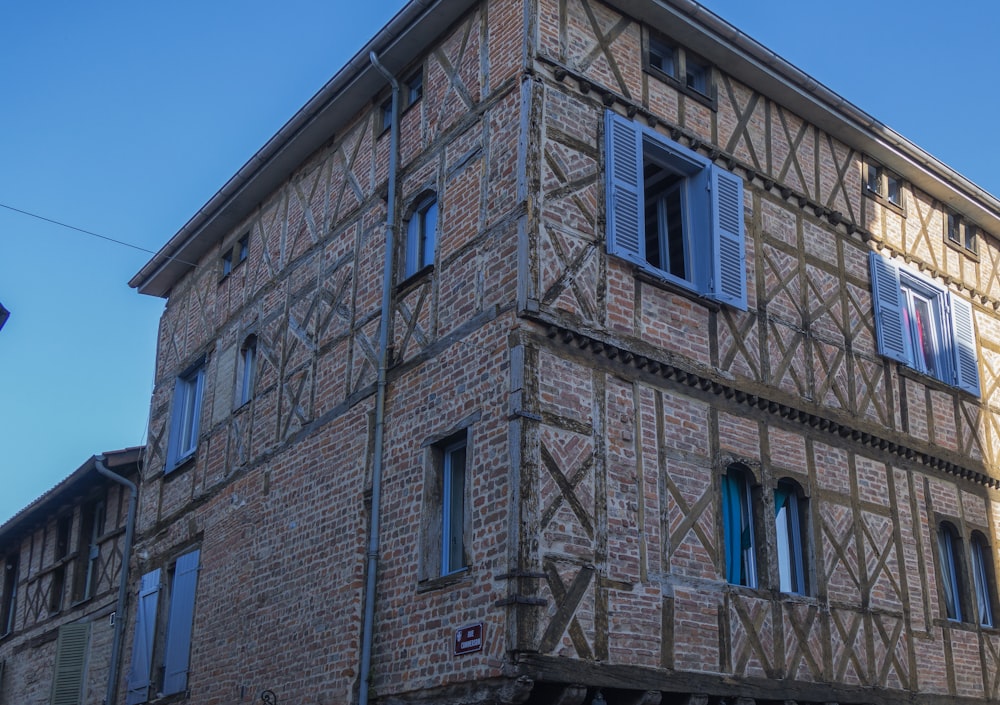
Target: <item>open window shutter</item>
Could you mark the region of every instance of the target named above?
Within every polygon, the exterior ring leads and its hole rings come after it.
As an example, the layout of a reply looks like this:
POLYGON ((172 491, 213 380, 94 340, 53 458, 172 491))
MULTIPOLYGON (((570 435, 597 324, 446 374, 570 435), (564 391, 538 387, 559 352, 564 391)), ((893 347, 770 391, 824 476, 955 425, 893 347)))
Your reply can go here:
POLYGON ((127 684, 128 690, 126 700, 127 705, 133 705, 146 702, 148 698, 157 613, 157 605, 160 586, 160 568, 143 575, 140 584, 131 662, 127 684))
POLYGON ((605 123, 607 168, 606 183, 607 251, 645 266, 643 228, 642 153, 642 137, 640 128, 635 124, 607 110, 605 123))
POLYGON ((200 551, 195 550, 177 559, 171 592, 170 607, 164 664, 164 675, 163 694, 169 694, 180 692, 186 689, 188 672, 195 597, 200 551))
POLYGON ((879 352, 884 356, 911 366, 913 365, 910 337, 904 328, 899 276, 898 271, 892 263, 877 253, 870 252, 870 268, 872 283, 876 330, 879 352))
POLYGON ((76 623, 60 626, 56 650, 55 670, 50 701, 51 705, 79 705, 82 701, 82 690, 91 623, 76 623))
POLYGON ((745 241, 743 208, 743 182, 740 177, 713 165, 709 167, 711 174, 712 211, 711 218, 712 238, 714 251, 718 253, 712 277, 712 291, 708 293, 710 297, 743 310, 747 309, 745 241))
POLYGON ((949 294, 953 340, 954 364, 956 372, 956 386, 976 396, 980 396, 980 389, 972 307, 970 302, 953 294, 949 294))

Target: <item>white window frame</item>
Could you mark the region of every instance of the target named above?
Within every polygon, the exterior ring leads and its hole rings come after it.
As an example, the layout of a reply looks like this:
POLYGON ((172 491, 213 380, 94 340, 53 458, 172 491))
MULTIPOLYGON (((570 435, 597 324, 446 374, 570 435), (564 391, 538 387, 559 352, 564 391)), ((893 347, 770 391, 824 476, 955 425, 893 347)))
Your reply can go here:
MULTIPOLYGON (((608 110, 605 115, 607 243, 608 252, 629 261, 650 274, 706 298, 743 310, 747 310, 747 287, 742 179, 705 158, 650 129, 608 110), (683 276, 669 272, 652 252, 647 253, 647 210, 654 206, 658 191, 647 194, 647 166, 651 174, 680 187, 680 205, 686 266, 683 276)), ((658 228, 660 245, 668 230, 658 228)))
POLYGON ((775 518, 776 536, 776 549, 779 578, 779 590, 784 593, 807 594, 807 583, 806 524, 808 508, 808 501, 796 482, 789 480, 780 480, 777 488, 788 493, 780 506, 776 506, 775 518))
POLYGON ((168 444, 166 472, 168 473, 186 461, 196 453, 198 443, 205 370, 205 362, 204 358, 176 378, 170 433, 168 444))
POLYGON ((467 440, 463 439, 450 444, 442 449, 442 501, 441 548, 440 575, 444 576, 464 570, 468 567, 465 546, 465 527, 467 512, 466 496, 468 481, 467 469, 468 465, 467 440), (457 460, 460 456, 460 466, 457 460))

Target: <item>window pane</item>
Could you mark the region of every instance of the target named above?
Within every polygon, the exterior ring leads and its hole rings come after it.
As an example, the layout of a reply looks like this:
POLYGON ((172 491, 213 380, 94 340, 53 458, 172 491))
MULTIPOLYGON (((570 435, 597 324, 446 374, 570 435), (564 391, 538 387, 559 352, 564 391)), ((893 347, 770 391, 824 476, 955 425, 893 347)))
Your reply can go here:
POLYGON ((899 178, 888 173, 886 176, 887 191, 886 196, 889 201, 895 205, 900 206, 902 205, 901 185, 899 178))
POLYGON ((426 266, 433 263, 436 240, 438 207, 435 199, 423 210, 421 219, 422 233, 422 249, 421 266, 426 266))
POLYGON ((867 168, 867 189, 871 192, 877 194, 881 193, 880 183, 881 169, 879 166, 870 163, 867 168))
POLYGON ((691 60, 689 56, 686 63, 686 83, 687 87, 700 93, 706 95, 708 94, 708 67, 691 60))
POLYGON ((650 37, 649 62, 651 67, 658 69, 669 76, 676 77, 675 49, 660 39, 650 37))
POLYGON ((972 551, 973 573, 975 585, 977 604, 979 611, 979 622, 982 626, 993 627, 992 604, 987 569, 987 556, 988 548, 980 538, 974 537, 972 543, 972 551))
POLYGON ((444 455, 443 519, 442 546, 442 575, 454 572, 465 567, 464 543, 466 446, 462 443, 447 449, 444 455))
POLYGON ((942 525, 938 533, 939 555, 941 570, 941 580, 948 620, 961 621, 962 617, 960 602, 958 576, 954 546, 957 539, 948 525, 942 525))

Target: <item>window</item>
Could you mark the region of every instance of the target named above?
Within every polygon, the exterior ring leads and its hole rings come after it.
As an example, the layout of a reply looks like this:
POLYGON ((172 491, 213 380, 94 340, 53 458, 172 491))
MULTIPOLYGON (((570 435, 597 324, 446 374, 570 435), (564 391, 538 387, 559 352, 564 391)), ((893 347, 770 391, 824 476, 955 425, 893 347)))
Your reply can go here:
POLYGON ((952 294, 928 279, 872 252, 870 258, 876 328, 880 353, 922 373, 979 397, 979 377, 972 307, 970 302, 952 294))
POLYGON ((422 70, 419 70, 405 81, 406 89, 406 103, 407 107, 411 106, 423 97, 423 75, 422 70))
POLYGON ((391 127, 393 110, 392 105, 392 100, 390 97, 380 105, 381 123, 381 131, 383 132, 387 130, 391 127))
POLYGON ((962 580, 962 573, 959 561, 962 554, 962 543, 958 533, 954 526, 947 522, 941 522, 938 533, 938 548, 941 577, 941 583, 946 610, 947 618, 952 621, 963 621, 962 599, 964 586, 962 580))
POLYGON ((863 181, 866 193, 877 200, 895 207, 899 209, 903 209, 903 193, 901 177, 882 166, 870 160, 864 160, 863 165, 864 170, 863 181))
POLYGON ((468 492, 469 430, 465 429, 442 440, 428 444, 425 471, 420 581, 433 581, 463 572, 469 565, 467 545, 469 513, 468 492))
POLYGON ((156 569, 142 576, 140 584, 126 703, 130 705, 148 702, 151 692, 167 695, 184 691, 187 687, 187 681, 200 551, 196 549, 179 557, 167 572, 165 584, 161 587, 161 569, 156 569))
POLYGON ((257 335, 249 335, 241 345, 237 368, 236 407, 241 406, 251 400, 253 396, 256 377, 257 353, 257 335))
POLYGON ((73 517, 71 513, 59 518, 57 522, 55 551, 54 558, 57 566, 53 569, 49 597, 49 611, 57 614, 61 610, 65 590, 66 566, 64 559, 68 556, 70 548, 70 540, 73 517))
POLYGON ((662 36, 650 32, 647 36, 647 44, 645 58, 645 68, 682 92, 693 97, 715 109, 715 94, 710 65, 695 56, 688 50, 671 42, 662 36))
POLYGON ((757 571, 753 505, 753 494, 752 475, 746 467, 739 464, 732 464, 722 478, 722 513, 727 577, 728 583, 757 588, 757 571))
POLYGON ((807 512, 807 500, 798 484, 790 480, 780 480, 775 491, 775 505, 776 543, 780 591, 786 593, 807 594, 806 536, 808 535, 807 512))
POLYGON ((948 241, 960 247, 973 254, 977 253, 977 228, 962 217, 956 214, 948 212, 945 220, 946 234, 948 241))
POLYGON ((2 604, 0 604, 0 636, 13 632, 16 620, 17 604, 17 593, 19 553, 7 554, 4 565, 2 604))
POLYGON ((467 564, 464 546, 466 466, 466 444, 463 440, 446 447, 443 451, 442 473, 443 477, 441 574, 444 575, 464 569, 467 564))
POLYGON ((984 536, 979 532, 973 532, 971 542, 971 557, 976 601, 978 609, 979 625, 986 627, 994 627, 993 612, 994 595, 993 582, 993 565, 989 545, 984 536))
POLYGON ((202 395, 204 380, 204 359, 176 379, 170 433, 168 444, 166 472, 169 472, 193 456, 197 446, 202 395))
POLYGON ((628 260, 657 277, 692 291, 699 295, 746 311, 747 303, 742 179, 694 152, 609 110, 606 114, 606 148, 609 174, 606 180, 607 236, 608 252, 628 260))
POLYGON ((238 239, 236 243, 227 247, 221 256, 221 278, 224 279, 233 271, 235 267, 246 260, 249 255, 249 242, 250 234, 248 232, 238 239))
POLYGON ((81 705, 83 698, 83 686, 89 642, 91 622, 63 624, 59 629, 56 650, 54 673, 50 701, 51 705, 81 705))
POLYGON ((245 233, 238 241, 235 250, 237 254, 237 262, 240 263, 244 262, 247 258, 249 253, 249 233, 245 233))
POLYGON ((404 278, 414 275, 425 267, 433 264, 435 251, 438 209, 435 195, 428 195, 419 200, 407 225, 406 244, 404 267, 404 278))
POLYGON ((80 529, 73 598, 75 603, 89 599, 94 595, 97 581, 100 553, 100 537, 104 534, 105 526, 105 504, 102 499, 86 504, 81 511, 81 525, 80 529))

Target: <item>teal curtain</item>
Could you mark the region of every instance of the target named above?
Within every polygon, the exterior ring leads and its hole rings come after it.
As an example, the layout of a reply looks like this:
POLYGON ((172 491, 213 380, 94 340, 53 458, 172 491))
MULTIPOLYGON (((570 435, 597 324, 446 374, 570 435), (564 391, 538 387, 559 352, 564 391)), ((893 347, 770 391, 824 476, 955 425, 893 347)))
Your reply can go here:
POLYGON ((785 504, 790 493, 789 488, 783 488, 779 486, 775 491, 775 515, 777 515, 785 504))
POLYGON ((722 506, 727 579, 732 584, 744 584, 742 573, 742 558, 743 542, 740 499, 741 493, 740 489, 741 477, 729 471, 722 479, 722 506))

